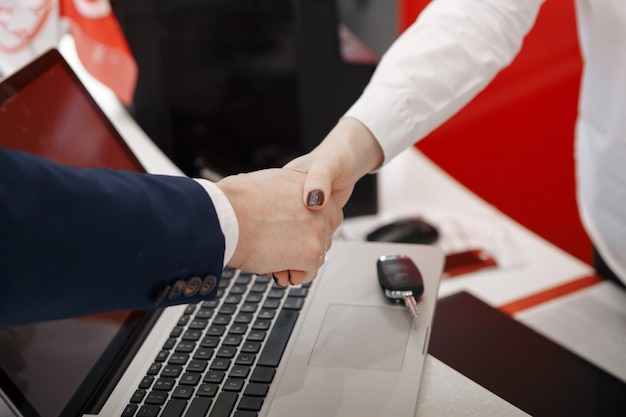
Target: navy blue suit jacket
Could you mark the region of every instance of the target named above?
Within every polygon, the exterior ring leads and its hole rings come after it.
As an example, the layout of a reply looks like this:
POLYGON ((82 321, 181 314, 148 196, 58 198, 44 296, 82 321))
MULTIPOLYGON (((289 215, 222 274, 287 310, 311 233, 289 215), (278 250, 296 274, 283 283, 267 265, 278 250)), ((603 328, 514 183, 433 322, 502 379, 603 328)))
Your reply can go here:
POLYGON ((59 165, 24 153, 0 149, 0 326, 122 309, 147 309, 211 298, 223 269, 224 239, 212 201, 204 189, 190 178, 161 176, 93 168, 81 169, 59 165), (198 283, 205 285, 199 292, 198 283))

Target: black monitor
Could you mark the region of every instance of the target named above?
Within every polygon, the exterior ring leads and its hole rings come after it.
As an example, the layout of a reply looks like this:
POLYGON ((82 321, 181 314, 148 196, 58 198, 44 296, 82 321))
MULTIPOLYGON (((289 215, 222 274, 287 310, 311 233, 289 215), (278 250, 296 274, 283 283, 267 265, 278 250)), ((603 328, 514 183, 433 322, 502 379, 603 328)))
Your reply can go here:
MULTIPOLYGON (((139 66, 138 83, 131 110, 138 123, 166 154, 189 176, 201 175, 203 167, 224 175, 282 165, 318 144, 361 93, 374 71, 376 65, 345 62, 340 52, 338 11, 334 0, 247 0, 225 1, 187 0, 137 0, 111 2, 139 66)), ((345 216, 373 214, 377 211, 376 177, 372 175, 361 180, 345 210, 345 216)))

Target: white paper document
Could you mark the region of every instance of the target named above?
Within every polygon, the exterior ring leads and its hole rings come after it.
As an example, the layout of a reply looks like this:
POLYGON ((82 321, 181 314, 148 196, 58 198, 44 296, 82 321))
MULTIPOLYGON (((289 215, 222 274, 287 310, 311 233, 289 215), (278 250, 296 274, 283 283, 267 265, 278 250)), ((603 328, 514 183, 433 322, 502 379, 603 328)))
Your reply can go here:
POLYGON ((626 382, 626 292, 611 282, 603 282, 567 295, 525 310, 515 315, 516 319, 596 365, 611 374, 626 382))

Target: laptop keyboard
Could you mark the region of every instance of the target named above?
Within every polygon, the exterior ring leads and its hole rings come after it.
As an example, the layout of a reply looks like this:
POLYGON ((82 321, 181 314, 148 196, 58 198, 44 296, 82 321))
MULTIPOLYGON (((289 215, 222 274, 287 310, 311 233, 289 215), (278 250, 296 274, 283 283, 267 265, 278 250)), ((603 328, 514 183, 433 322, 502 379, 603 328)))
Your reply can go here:
POLYGON ((267 275, 257 275, 226 267, 219 284, 218 294, 214 300, 188 306, 127 405, 120 417, 218 417, 222 416, 253 417, 258 415, 299 314, 309 290, 309 284, 298 287, 280 288, 267 275))

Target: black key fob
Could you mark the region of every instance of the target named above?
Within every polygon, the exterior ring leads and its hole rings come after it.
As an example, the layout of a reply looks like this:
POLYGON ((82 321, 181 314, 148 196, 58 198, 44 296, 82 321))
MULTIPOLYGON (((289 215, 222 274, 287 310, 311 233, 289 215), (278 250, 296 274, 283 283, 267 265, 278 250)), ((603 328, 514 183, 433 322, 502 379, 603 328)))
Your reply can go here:
POLYGON ((380 257, 377 262, 378 279, 380 284, 384 291, 387 298, 396 301, 400 301, 406 297, 408 292, 417 300, 424 293, 424 286, 421 273, 413 261, 407 255, 392 255, 380 257))

